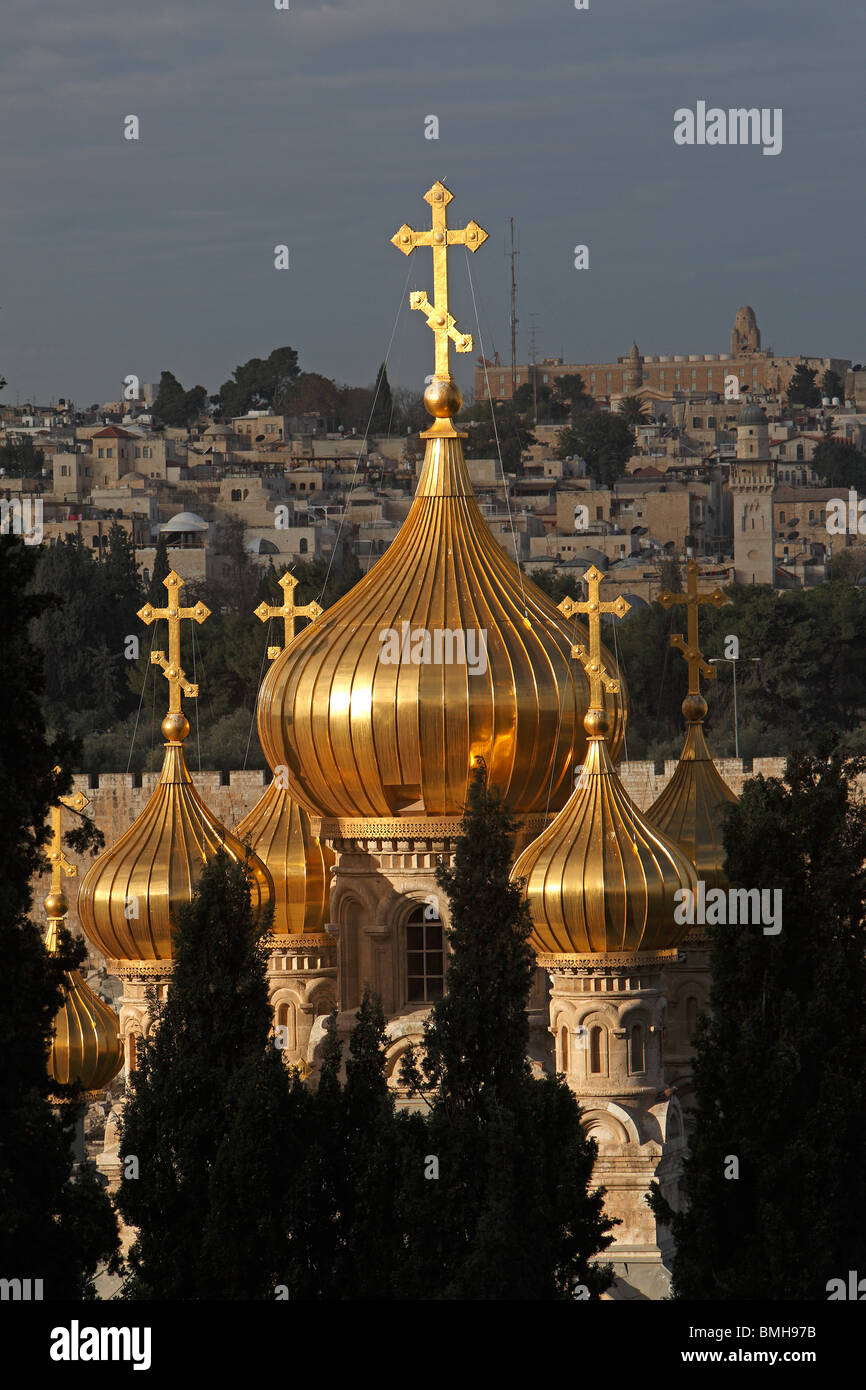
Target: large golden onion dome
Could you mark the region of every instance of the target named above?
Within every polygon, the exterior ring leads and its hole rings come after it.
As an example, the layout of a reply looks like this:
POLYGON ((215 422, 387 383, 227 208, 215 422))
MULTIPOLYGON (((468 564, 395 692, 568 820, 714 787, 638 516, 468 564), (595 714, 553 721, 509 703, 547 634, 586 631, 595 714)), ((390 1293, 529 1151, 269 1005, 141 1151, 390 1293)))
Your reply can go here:
POLYGON ((210 613, 202 603, 191 609, 179 608, 179 592, 183 582, 173 570, 164 582, 169 592, 169 607, 159 611, 147 604, 138 614, 146 623, 165 616, 169 629, 169 659, 161 652, 152 652, 151 661, 164 667, 171 691, 170 709, 161 726, 165 742, 164 762, 158 784, 141 814, 115 845, 96 860, 84 878, 78 898, 79 918, 88 937, 110 960, 120 962, 171 961, 172 935, 178 909, 190 901, 205 864, 221 849, 233 861, 246 864, 253 910, 257 912, 273 901, 274 891, 270 874, 255 855, 248 858, 243 843, 210 812, 194 786, 184 758, 183 745, 190 726, 180 707, 180 691, 195 698, 199 686, 189 683, 180 665, 180 619, 190 617, 201 623, 210 613))
MULTIPOLYGON (((64 975, 64 1000, 54 1020, 54 1033, 48 1057, 48 1071, 54 1080, 63 1085, 79 1085, 86 1093, 102 1090, 119 1072, 123 1063, 123 1047, 119 1032, 119 1020, 116 1014, 87 984, 78 970, 71 970, 64 975)), ((59 914, 49 917, 45 940, 46 949, 56 955, 58 930, 69 907, 64 894, 52 893, 46 901, 46 911, 59 914)))
MULTIPOLYGON (((483 757, 491 780, 514 813, 544 812, 561 806, 572 784, 572 766, 584 753, 581 720, 589 699, 585 679, 570 663, 574 629, 545 594, 524 576, 489 530, 474 497, 458 434, 428 436, 425 462, 413 505, 395 540, 363 580, 293 640, 267 673, 259 695, 257 728, 270 766, 286 766, 291 792, 310 812, 339 817, 395 816, 411 807, 426 815, 462 815, 473 757, 483 757)), ((625 718, 623 702, 610 698, 611 753, 619 756, 625 718)))
POLYGON ((274 779, 256 805, 235 828, 235 835, 242 844, 249 845, 270 873, 274 884, 274 914, 272 932, 277 935, 297 936, 323 933, 327 921, 330 898, 330 870, 336 861, 336 855, 313 834, 309 817, 293 800, 289 792, 274 779))
POLYGON ((694 865, 699 880, 703 880, 707 887, 727 889, 728 880, 724 870, 725 854, 723 832, 727 808, 738 800, 719 772, 706 743, 702 725, 708 707, 702 696, 689 695, 683 702, 683 712, 687 722, 686 736, 680 759, 671 778, 646 814, 651 822, 680 846, 694 865))
MULTIPOLYGON (((674 921, 678 890, 697 890, 696 872, 680 848, 646 819, 628 795, 612 764, 605 742, 609 718, 600 701, 602 682, 611 683, 600 652, 599 629, 600 619, 598 593, 601 573, 591 568, 586 576, 589 583, 590 651, 581 655, 594 687, 592 703, 584 722, 590 744, 579 782, 568 802, 551 823, 519 856, 512 871, 512 880, 521 881, 533 926, 531 941, 542 965, 550 967, 572 956, 668 951, 685 935, 687 927, 674 921)), ((609 607, 623 614, 629 605, 621 598, 609 607)))

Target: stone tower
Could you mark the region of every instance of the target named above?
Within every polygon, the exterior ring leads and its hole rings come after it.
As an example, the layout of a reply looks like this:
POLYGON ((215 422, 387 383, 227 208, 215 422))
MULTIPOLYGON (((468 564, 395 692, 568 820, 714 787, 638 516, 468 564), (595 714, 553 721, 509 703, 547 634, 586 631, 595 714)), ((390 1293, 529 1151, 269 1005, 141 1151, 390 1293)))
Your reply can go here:
POLYGON ((773 495, 775 483, 775 465, 770 456, 768 423, 764 409, 756 403, 746 403, 741 410, 737 425, 737 455, 730 467, 729 486, 733 499, 735 580, 740 583, 773 584, 775 579, 773 495))
POLYGON ((626 360, 623 372, 623 392, 627 395, 633 395, 637 393, 643 384, 643 374, 644 358, 640 353, 637 345, 634 341, 626 360))
POLYGON ((761 337, 754 309, 750 306, 741 306, 737 312, 731 336, 731 353, 734 357, 761 352, 761 337))

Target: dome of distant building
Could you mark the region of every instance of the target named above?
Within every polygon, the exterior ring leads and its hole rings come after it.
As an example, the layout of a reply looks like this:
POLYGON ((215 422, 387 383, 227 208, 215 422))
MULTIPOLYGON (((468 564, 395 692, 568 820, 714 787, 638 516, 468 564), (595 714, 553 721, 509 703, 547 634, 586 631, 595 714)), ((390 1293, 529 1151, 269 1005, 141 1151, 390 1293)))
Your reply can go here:
POLYGON ((177 514, 159 528, 161 532, 168 532, 185 533, 195 531, 203 531, 208 529, 208 523, 204 521, 202 517, 189 511, 184 511, 177 514))
POLYGON ((747 402, 741 409, 738 419, 738 425, 761 425, 767 423, 766 413, 763 407, 756 402, 747 402))

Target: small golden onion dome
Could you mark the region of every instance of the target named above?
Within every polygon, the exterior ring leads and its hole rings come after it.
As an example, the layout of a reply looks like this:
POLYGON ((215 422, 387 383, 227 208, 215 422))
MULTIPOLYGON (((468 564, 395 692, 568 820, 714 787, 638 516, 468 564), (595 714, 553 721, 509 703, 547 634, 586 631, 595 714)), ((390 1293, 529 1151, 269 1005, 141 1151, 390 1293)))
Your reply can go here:
MULTIPOLYGON (((258 697, 258 729, 270 767, 287 769, 290 793, 310 813, 338 817, 392 817, 410 808, 426 815, 463 815, 473 757, 482 756, 490 781, 515 815, 557 810, 571 792, 573 764, 584 758, 585 738, 581 720, 589 704, 587 679, 571 655, 572 643, 585 637, 585 628, 564 617, 549 598, 521 573, 491 532, 474 497, 460 438, 449 421, 439 416, 427 439, 425 461, 412 508, 394 541, 369 573, 348 593, 290 642, 268 671, 258 697)), ((611 756, 619 757, 627 711, 625 694, 608 697, 611 756)), ((442 387, 436 410, 453 409, 456 398, 442 387)))
MULTIPOLYGON (((172 956, 172 932, 178 908, 190 901, 205 864, 220 848, 235 862, 245 862, 245 846, 207 808, 195 788, 186 765, 181 742, 166 742, 164 763, 156 789, 139 817, 110 850, 101 855, 88 870, 79 892, 78 913, 86 935, 108 959, 122 961, 169 961, 172 956)), ((259 910, 273 900, 273 884, 268 870, 255 855, 247 863, 253 910, 259 910)), ((184 716, 169 715, 163 723, 163 733, 183 738, 189 727, 184 716)))
POLYGON ((542 964, 549 965, 559 958, 590 954, 656 951, 671 949, 686 934, 687 926, 675 922, 676 892, 684 888, 696 892, 696 873, 681 849, 642 815, 625 790, 611 762, 603 735, 607 720, 600 711, 591 710, 586 721, 590 735, 586 760, 576 789, 549 827, 519 855, 512 872, 512 880, 521 880, 534 929, 530 938, 542 964))
POLYGON ((249 845, 270 872, 274 885, 274 916, 272 930, 274 934, 292 936, 323 933, 327 921, 330 898, 330 871, 336 860, 336 855, 313 834, 308 815, 274 779, 256 805, 235 828, 235 835, 242 844, 249 845))
POLYGON ((682 710, 687 722, 686 736, 679 762, 670 780, 645 815, 661 831, 676 842, 695 866, 698 879, 704 881, 707 887, 727 889, 728 881, 723 869, 725 858, 723 831, 726 809, 738 799, 720 775, 707 745, 702 726, 708 706, 701 695, 689 694, 683 702, 682 710))
MULTIPOLYGON (((117 1015, 86 983, 77 969, 64 974, 64 1000, 54 1020, 54 1034, 47 1061, 49 1076, 62 1085, 78 1085, 86 1092, 103 1090, 117 1074, 123 1063, 123 1051, 117 1015)), ((49 919, 45 940, 46 948, 54 955, 57 949, 57 931, 63 916, 54 916, 56 894, 49 894, 44 903, 49 919)))

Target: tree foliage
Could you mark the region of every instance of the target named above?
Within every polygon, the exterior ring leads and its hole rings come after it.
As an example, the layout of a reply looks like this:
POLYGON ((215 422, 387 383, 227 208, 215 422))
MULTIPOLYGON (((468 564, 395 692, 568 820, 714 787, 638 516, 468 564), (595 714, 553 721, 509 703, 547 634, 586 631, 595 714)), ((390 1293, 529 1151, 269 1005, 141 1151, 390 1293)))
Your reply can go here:
POLYGON ((571 425, 562 429, 558 434, 557 457, 564 458, 577 454, 586 461, 588 477, 601 486, 611 486, 625 473, 626 465, 636 448, 634 431, 621 415, 597 411, 585 411, 574 416, 571 425))
POLYGON ((712 939, 710 1015, 699 1024, 695 1061, 696 1127, 683 1178, 686 1210, 672 1217, 677 1249, 673 1272, 674 1296, 687 1299, 801 1300, 826 1299, 828 1282, 866 1267, 864 1224, 850 1218, 866 1201, 866 1171, 857 1158, 866 1148, 866 870, 866 807, 853 782, 864 762, 845 758, 835 735, 821 736, 812 755, 796 750, 788 760, 784 780, 757 778, 746 784, 739 806, 731 811, 725 837, 731 881, 782 893, 782 931, 765 936, 759 926, 721 925, 707 928, 712 939))

